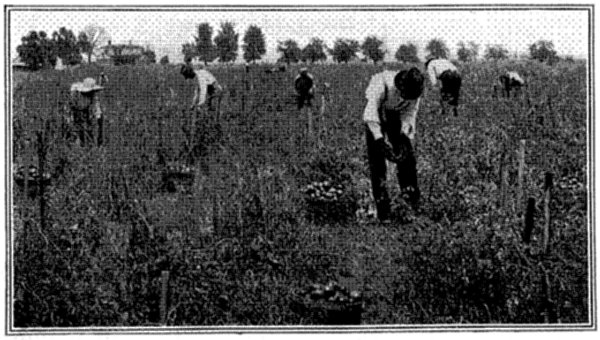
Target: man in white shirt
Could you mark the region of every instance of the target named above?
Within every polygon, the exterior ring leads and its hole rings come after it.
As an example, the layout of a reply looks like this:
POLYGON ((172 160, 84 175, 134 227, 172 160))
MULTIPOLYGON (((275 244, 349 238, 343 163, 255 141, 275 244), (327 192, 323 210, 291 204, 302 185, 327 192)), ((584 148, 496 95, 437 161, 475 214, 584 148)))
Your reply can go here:
POLYGON ((194 91, 194 95, 190 109, 192 110, 203 105, 208 101, 207 105, 209 110, 216 110, 212 103, 216 99, 217 104, 216 107, 217 115, 220 115, 220 105, 222 97, 222 88, 212 73, 204 69, 195 70, 191 64, 191 58, 186 58, 186 64, 182 66, 180 72, 184 77, 186 79, 196 79, 197 82, 194 91))
POLYGON ((455 117, 458 113, 457 109, 462 79, 455 65, 445 59, 438 59, 434 58, 428 60, 425 64, 432 86, 436 86, 438 79, 441 83, 441 98, 440 102, 441 108, 441 113, 445 115, 446 109, 446 104, 451 105, 455 117))
POLYGON ((302 109, 305 105, 308 107, 312 107, 311 101, 314 97, 314 93, 315 83, 313 75, 308 72, 306 67, 301 68, 299 73, 294 80, 294 84, 297 96, 298 109, 302 109))
MULTIPOLYGON (((515 95, 521 91, 522 86, 524 86, 525 82, 520 76, 517 72, 509 71, 499 76, 498 82, 502 90, 503 97, 510 98, 510 91, 514 89, 515 91, 515 95)), ((498 87, 494 86, 494 94, 496 94, 496 88, 498 87)))
POLYGON ((416 117, 419 106, 424 84, 424 77, 416 67, 409 70, 397 71, 384 71, 373 76, 366 90, 366 97, 368 101, 363 116, 363 120, 366 125, 366 132, 367 148, 373 193, 378 213, 378 218, 382 221, 388 221, 390 213, 390 199, 385 185, 387 168, 386 159, 397 164, 397 175, 400 188, 403 194, 412 205, 416 206, 420 197, 420 193, 417 182, 416 160, 413 151, 412 141, 414 140, 416 129, 416 117))

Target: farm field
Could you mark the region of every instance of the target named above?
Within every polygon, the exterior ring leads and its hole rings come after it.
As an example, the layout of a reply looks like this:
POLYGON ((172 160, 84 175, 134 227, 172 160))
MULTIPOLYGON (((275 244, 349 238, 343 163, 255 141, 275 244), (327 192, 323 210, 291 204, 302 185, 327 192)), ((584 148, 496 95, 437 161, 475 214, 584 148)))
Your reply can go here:
MULTIPOLYGON (((439 115, 438 91, 427 87, 417 118, 416 157, 422 200, 419 212, 408 209, 394 186, 389 184, 397 214, 390 225, 380 225, 373 213, 362 113, 366 102, 363 94, 371 77, 385 66, 362 64, 309 66, 318 83, 331 83, 330 99, 323 116, 315 106, 314 136, 306 136, 307 118, 295 108, 292 83, 298 68, 292 65, 287 72, 266 74, 267 65, 252 67, 249 75, 237 66, 209 68, 225 88, 220 122, 208 112, 200 112, 195 120, 189 110, 193 82, 182 79, 176 66, 84 67, 65 72, 51 71, 14 74, 12 96, 12 161, 15 174, 19 166, 34 165, 52 177, 42 190, 34 183, 25 189, 12 180, 13 319, 15 327, 194 325, 311 325, 331 322, 304 304, 302 288, 332 282, 362 294, 361 324, 478 324, 587 323, 590 317, 588 200, 590 193, 588 161, 587 70, 583 61, 550 65, 515 60, 497 63, 485 62, 460 65, 463 81, 459 116, 439 115), (104 71, 110 81, 102 95, 106 143, 101 147, 83 147, 71 140, 66 100, 71 83, 104 71), (493 98, 492 81, 507 68, 525 75, 530 84, 521 99, 493 98), (341 191, 335 200, 313 200, 304 192, 309 184, 328 181, 341 191), (526 206, 529 198, 534 199, 532 242, 522 242, 526 206), (162 274, 169 271, 167 307, 161 306, 162 274), (553 175, 550 204, 545 208, 545 174, 553 175), (543 229, 549 210, 551 235, 545 248, 543 229), (519 150, 524 142, 524 165, 519 172, 519 150), (175 169, 186 176, 168 177, 175 169)), ((409 65, 392 64, 385 67, 399 69, 409 65)))

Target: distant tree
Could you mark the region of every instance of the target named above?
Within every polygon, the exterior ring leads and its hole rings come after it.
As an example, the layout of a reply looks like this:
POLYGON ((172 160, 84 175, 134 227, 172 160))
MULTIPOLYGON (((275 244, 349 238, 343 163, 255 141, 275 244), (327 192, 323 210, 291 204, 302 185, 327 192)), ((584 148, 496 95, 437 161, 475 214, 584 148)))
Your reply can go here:
POLYGON ((85 32, 80 32, 77 39, 77 44, 80 51, 84 53, 88 53, 88 60, 88 65, 91 61, 91 54, 89 54, 90 51, 92 50, 90 41, 85 32))
POLYGON ((420 60, 418 56, 418 52, 417 47, 412 43, 408 43, 410 44, 401 44, 396 52, 395 57, 398 61, 412 63, 416 63, 420 62, 420 60))
POLYGON ((221 24, 221 28, 214 40, 216 47, 218 57, 220 62, 231 62, 236 60, 238 51, 238 44, 239 34, 235 32, 235 28, 233 23, 229 22, 225 22, 221 24))
POLYGON ((475 41, 470 41, 469 44, 470 49, 472 53, 473 58, 474 62, 479 56, 480 49, 480 45, 474 42, 475 41))
POLYGON ((162 65, 166 65, 169 64, 169 59, 168 55, 163 56, 160 60, 160 64, 162 65))
POLYGON ((314 37, 302 50, 301 56, 301 60, 305 62, 308 61, 314 62, 327 59, 327 56, 325 52, 327 48, 326 44, 321 39, 314 37))
POLYGON ((333 59, 339 63, 344 62, 346 63, 356 58, 356 54, 360 49, 360 45, 358 41, 349 39, 337 39, 334 43, 334 47, 328 51, 332 55, 333 59))
POLYGON ((86 25, 80 35, 85 34, 87 44, 85 44, 85 48, 81 48, 81 52, 86 53, 88 57, 88 63, 91 63, 91 59, 94 49, 107 42, 110 38, 110 36, 104 28, 95 24, 86 25))
POLYGON ((361 47, 364 55, 369 58, 375 63, 384 59, 385 52, 382 48, 383 42, 374 36, 368 36, 364 41, 361 47))
POLYGON ((216 50, 212 40, 213 30, 209 23, 202 23, 197 27, 198 35, 194 37, 197 51, 197 55, 201 61, 204 61, 205 65, 209 62, 212 62, 216 57, 216 50))
POLYGON ((265 37, 261 29, 258 26, 250 25, 245 33, 243 40, 244 41, 243 48, 244 52, 242 57, 248 62, 255 62, 255 60, 260 60, 266 51, 265 37))
POLYGON ((287 63, 288 65, 291 63, 296 63, 300 60, 302 52, 297 42, 291 39, 282 42, 280 40, 278 43, 277 51, 281 53, 281 58, 280 56, 279 61, 287 63))
POLYGON ((65 64, 72 65, 80 64, 82 60, 81 52, 79 48, 78 40, 72 30, 68 30, 66 27, 61 27, 57 33, 57 31, 53 32, 52 37, 53 45, 56 52, 56 56, 60 57, 65 64))
POLYGON ((532 60, 536 60, 542 62, 553 63, 558 60, 557 53, 554 48, 554 44, 550 41, 544 40, 540 40, 535 43, 529 46, 530 57, 532 60))
POLYGON ((156 63, 156 56, 155 52, 148 47, 147 46, 143 52, 144 58, 145 56, 146 63, 156 63))
POLYGON ((507 59, 509 54, 507 49, 505 48, 501 45, 488 45, 485 52, 484 57, 487 60, 500 60, 507 59))
POLYGON ((184 56, 184 59, 189 59, 193 58, 197 56, 197 49, 194 44, 190 43, 186 43, 182 45, 182 51, 181 51, 184 56))
POLYGON ((457 54, 459 61, 464 62, 472 62, 476 60, 478 56, 479 52, 479 45, 472 41, 469 42, 468 46, 463 42, 462 41, 458 43, 458 47, 457 54))
POLYGON ((449 54, 449 50, 444 41, 438 38, 430 40, 425 49, 428 53, 427 59, 436 58, 440 58, 447 59, 449 54))
POLYGON ((28 68, 35 71, 40 69, 49 67, 51 65, 50 60, 54 58, 55 60, 55 52, 51 42, 47 38, 47 34, 43 31, 38 32, 34 31, 30 31, 27 35, 21 38, 21 44, 17 46, 17 52, 21 60, 26 64, 28 68))

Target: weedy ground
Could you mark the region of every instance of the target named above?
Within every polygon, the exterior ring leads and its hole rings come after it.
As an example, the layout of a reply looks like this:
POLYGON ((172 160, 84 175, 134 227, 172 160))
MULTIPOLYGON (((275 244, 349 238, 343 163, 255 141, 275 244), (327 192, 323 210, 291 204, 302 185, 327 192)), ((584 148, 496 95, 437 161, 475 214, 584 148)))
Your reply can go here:
MULTIPOLYGON (((42 195, 28 195, 12 182, 13 321, 16 327, 157 325, 160 321, 161 271, 170 271, 167 325, 263 325, 310 324, 317 321, 290 308, 299 299, 295 292, 311 284, 334 281, 364 294, 363 324, 380 324, 588 322, 589 314, 588 146, 586 72, 585 63, 543 65, 536 62, 462 64, 463 86, 459 116, 440 116, 437 91, 427 87, 418 116, 416 147, 422 203, 419 211, 411 211, 398 196, 393 173, 390 187, 398 217, 389 225, 380 225, 373 216, 362 117, 365 89, 371 76, 385 67, 369 65, 317 65, 310 68, 319 83, 331 83, 331 98, 324 115, 315 114, 315 135, 307 136, 306 119, 294 106, 292 85, 295 67, 285 73, 266 74, 260 65, 247 74, 236 66, 211 69, 225 88, 220 122, 209 111, 193 119, 190 110, 192 82, 183 80, 175 66, 81 68, 65 72, 47 71, 15 75, 12 95, 12 161, 14 165, 40 164, 37 150, 41 144, 47 148, 44 167, 54 178, 42 195), (111 80, 104 93, 106 144, 101 147, 80 147, 71 137, 66 98, 70 83, 102 72, 111 80), (493 97, 493 79, 503 70, 517 70, 529 80, 526 96, 513 100, 493 97), (544 176, 548 171, 555 176, 550 205, 552 233, 549 254, 542 252, 542 226, 544 222, 544 176), (310 183, 328 181, 344 189, 335 202, 310 199, 303 191, 310 183), (529 245, 521 240, 526 199, 535 198, 535 227, 529 245), (175 165, 193 174, 192 182, 165 184, 165 173, 175 165), (518 152, 521 140, 527 140, 522 190, 518 193, 518 152)), ((408 66, 387 64, 392 70, 408 66)))

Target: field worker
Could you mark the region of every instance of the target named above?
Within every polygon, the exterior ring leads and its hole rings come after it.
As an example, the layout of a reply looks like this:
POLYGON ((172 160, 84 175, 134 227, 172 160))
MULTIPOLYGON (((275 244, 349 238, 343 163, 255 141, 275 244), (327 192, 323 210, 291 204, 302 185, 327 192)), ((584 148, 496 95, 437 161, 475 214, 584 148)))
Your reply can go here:
POLYGON ((93 126, 94 124, 93 120, 95 117, 98 128, 97 144, 102 146, 103 138, 102 133, 103 117, 99 99, 97 93, 105 88, 97 85, 94 78, 86 78, 81 82, 72 83, 70 90, 70 106, 79 140, 82 146, 94 140, 93 126))
MULTIPOLYGON (((503 97, 510 98, 510 91, 514 89, 516 93, 520 92, 522 87, 525 86, 525 82, 520 76, 517 72, 509 71, 499 76, 498 81, 499 85, 502 90, 503 97)), ((494 92, 496 95, 496 86, 494 86, 494 92)))
POLYGON ((390 199, 385 185, 387 171, 386 160, 396 163, 398 180, 402 194, 413 207, 417 206, 420 196, 417 180, 416 160, 413 150, 413 142, 416 131, 416 117, 424 87, 424 76, 418 69, 413 67, 409 70, 397 71, 384 71, 373 76, 366 90, 366 97, 368 101, 363 116, 363 120, 366 125, 366 134, 367 148, 373 193, 380 221, 388 221, 390 213, 390 199))
POLYGON ((432 86, 436 86, 438 79, 441 83, 441 97, 440 101, 442 114, 446 114, 446 104, 450 105, 453 109, 454 116, 457 116, 458 112, 457 108, 462 80, 455 65, 445 59, 438 59, 434 58, 428 60, 425 64, 432 86))
POLYGON ((303 67, 299 70, 299 74, 295 77, 294 82, 295 89, 297 97, 297 101, 298 109, 301 109, 305 106, 312 107, 311 101, 314 97, 314 93, 315 83, 313 75, 309 73, 307 67, 303 67))
POLYGON ((223 90, 214 75, 208 71, 202 68, 195 71, 191 63, 191 58, 186 58, 186 64, 181 67, 181 73, 185 79, 196 79, 196 84, 194 90, 194 95, 190 109, 193 110, 203 105, 207 102, 208 110, 217 110, 217 120, 220 113, 220 106, 223 90), (213 104, 216 99, 216 108, 213 104))

